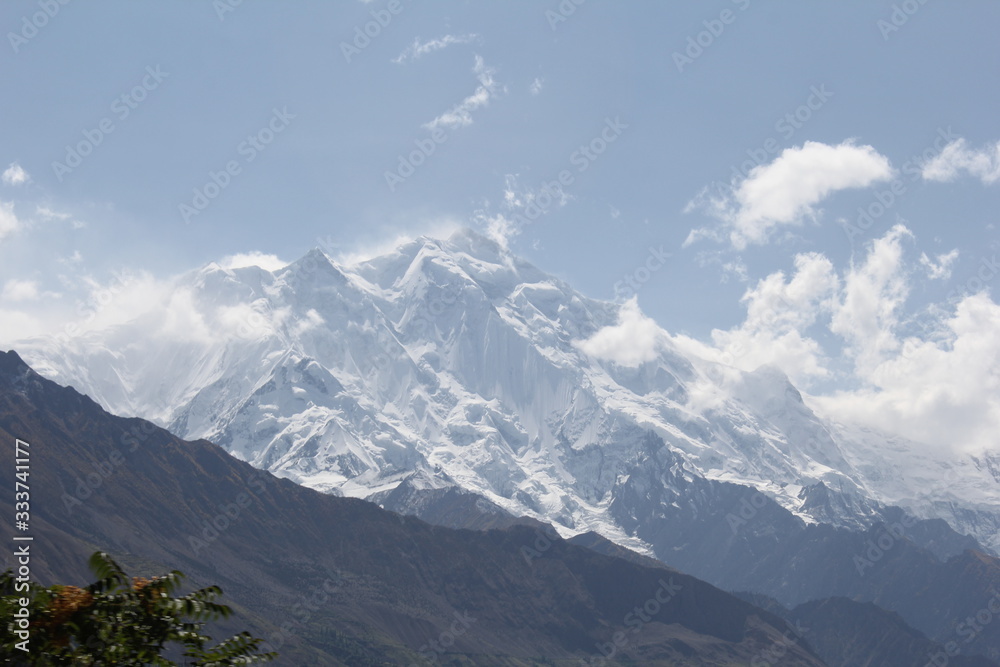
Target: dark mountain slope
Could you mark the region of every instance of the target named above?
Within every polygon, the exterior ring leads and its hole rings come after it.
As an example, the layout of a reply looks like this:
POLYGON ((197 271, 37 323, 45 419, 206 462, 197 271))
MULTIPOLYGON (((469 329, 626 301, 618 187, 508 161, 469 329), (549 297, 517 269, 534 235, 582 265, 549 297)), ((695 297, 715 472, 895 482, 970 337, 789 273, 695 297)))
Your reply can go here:
POLYGON ((940 663, 944 659, 949 667, 997 667, 997 663, 980 656, 970 657, 957 653, 962 647, 936 644, 906 624, 898 614, 887 612, 871 603, 859 603, 843 598, 830 598, 825 600, 806 603, 791 610, 790 617, 797 626, 811 629, 804 635, 831 667, 921 667, 936 660, 940 663))
POLYGON ((408 478, 393 489, 367 497, 367 499, 392 512, 417 517, 431 524, 452 528, 463 528, 477 530, 487 530, 493 528, 505 528, 515 525, 525 525, 539 528, 547 525, 528 517, 517 517, 480 495, 455 486, 437 488, 419 489, 408 478))
POLYGON ((943 667, 998 667, 1000 663, 981 656, 969 656, 967 647, 960 641, 949 642, 943 645, 932 641, 909 625, 896 613, 887 611, 871 603, 858 602, 844 598, 831 598, 805 603, 790 610, 765 594, 733 593, 754 605, 783 617, 793 625, 797 635, 807 640, 830 667, 923 667, 927 665, 943 667))
MULTIPOLYGON (((240 613, 234 624, 264 636, 283 653, 281 664, 409 664, 421 657, 454 664, 542 664, 541 657, 569 665, 610 653, 650 665, 745 665, 780 639, 786 622, 688 575, 616 559, 560 540, 539 540, 539 529, 521 526, 486 532, 447 529, 387 512, 370 503, 321 494, 252 468, 205 441, 184 442, 142 420, 114 418, 79 393, 40 378, 13 353, 0 354, 0 454, 12 462, 15 437, 31 443, 32 573, 44 583, 81 583, 89 578, 82 566, 89 551, 101 547, 116 556, 136 575, 178 568, 190 575, 193 584, 218 583, 240 613)), ((782 665, 822 665, 804 644, 791 648, 782 665)), ((13 517, 12 492, 0 498, 0 511, 13 517)), ((5 520, 0 536, 10 541, 11 525, 5 520)))
MULTIPOLYGON (((944 522, 915 521, 890 507, 885 516, 898 519, 888 525, 878 524, 863 532, 805 522, 758 491, 740 485, 686 476, 676 456, 652 436, 646 459, 624 481, 610 509, 625 529, 650 543, 662 561, 727 590, 757 590, 790 607, 812 600, 839 597, 871 602, 900 615, 910 625, 942 644, 955 640, 963 621, 988 606, 996 591, 1000 591, 1000 560, 971 548, 942 561, 939 557, 970 541, 956 536, 944 522)), ((1000 621, 983 624, 965 647, 966 651, 1000 657, 1000 621)))

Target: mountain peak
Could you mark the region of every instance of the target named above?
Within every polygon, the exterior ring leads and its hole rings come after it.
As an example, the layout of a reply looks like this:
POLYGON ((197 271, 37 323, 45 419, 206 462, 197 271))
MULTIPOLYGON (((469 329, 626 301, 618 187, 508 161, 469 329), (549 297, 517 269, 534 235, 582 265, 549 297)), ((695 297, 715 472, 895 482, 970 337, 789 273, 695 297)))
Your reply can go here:
POLYGON ((335 264, 334 260, 327 255, 319 246, 315 246, 308 251, 299 261, 314 261, 318 263, 326 262, 331 264, 335 264))
POLYGON ((23 375, 26 371, 30 372, 30 368, 14 350, 10 350, 5 352, 0 351, 0 376, 23 375))
POLYGON ((799 489, 821 481, 848 499, 829 520, 841 526, 869 518, 869 508, 919 497, 915 511, 947 519, 992 546, 1000 546, 994 523, 1000 511, 988 465, 964 467, 984 481, 968 487, 954 512, 913 490, 925 486, 896 472, 902 452, 890 463, 855 464, 871 440, 846 439, 808 405, 783 372, 772 366, 721 378, 673 345, 659 346, 652 361, 637 368, 613 367, 598 360, 639 344, 635 327, 620 317, 621 305, 589 299, 473 229, 462 228, 442 240, 422 235, 369 258, 338 265, 318 247, 274 273, 251 268, 211 273, 211 278, 184 285, 191 297, 169 312, 179 335, 162 336, 158 320, 134 321, 88 334, 86 345, 25 344, 20 353, 46 376, 74 386, 120 414, 151 416, 189 438, 209 438, 253 464, 323 490, 364 497, 392 489, 416 469, 434 470, 509 511, 627 541, 627 519, 606 509, 613 498, 625 503, 646 503, 648 488, 633 495, 626 481, 638 460, 654 469, 659 463, 645 451, 644 438, 654 432, 693 476, 753 485, 787 509, 805 513, 799 489), (597 356, 579 345, 604 331, 597 356), (296 366, 304 358, 317 360, 315 369, 296 366), (899 478, 888 496, 884 478, 899 478), (981 506, 981 514, 962 513, 981 506))
POLYGON ((347 283, 349 279, 339 264, 318 247, 314 247, 298 259, 277 272, 278 275, 293 276, 298 280, 309 278, 315 280, 315 276, 324 275, 332 278, 334 282, 341 285, 347 283))

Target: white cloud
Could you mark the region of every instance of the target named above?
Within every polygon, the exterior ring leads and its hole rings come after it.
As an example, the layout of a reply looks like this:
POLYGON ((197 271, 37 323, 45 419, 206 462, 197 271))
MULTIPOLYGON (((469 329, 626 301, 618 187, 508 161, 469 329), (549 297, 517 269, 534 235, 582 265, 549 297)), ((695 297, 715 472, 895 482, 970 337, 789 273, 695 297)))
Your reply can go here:
MULTIPOLYGON (((507 174, 505 177, 503 195, 503 207, 511 212, 519 211, 528 214, 529 207, 536 206, 542 214, 554 206, 562 207, 573 200, 573 196, 557 185, 553 188, 546 184, 536 189, 524 186, 520 183, 519 174, 507 174), (545 199, 541 198, 544 193, 545 199)), ((539 215, 528 215, 533 219, 539 215)))
POLYGON ((271 309, 264 298, 252 303, 241 303, 215 308, 202 308, 203 317, 210 322, 213 330, 228 337, 255 340, 259 340, 279 335, 280 331, 290 314, 290 308, 271 309))
POLYGON ((392 62, 399 64, 415 60, 429 53, 443 49, 454 44, 465 44, 470 43, 478 39, 478 35, 474 34, 462 35, 449 35, 443 37, 431 40, 421 43, 419 38, 415 39, 412 45, 399 54, 392 62))
POLYGON ((814 399, 822 411, 844 421, 858 422, 935 446, 975 452, 996 448, 996 434, 1000 432, 1000 338, 995 334, 1000 328, 1000 307, 984 291, 964 298, 957 306, 953 314, 939 322, 937 335, 920 339, 913 337, 903 340, 898 354, 882 362, 868 377, 869 385, 855 391, 844 391, 814 399))
POLYGON ((926 253, 921 253, 920 264, 926 268, 929 276, 932 280, 946 280, 950 278, 952 274, 952 265, 959 255, 958 249, 954 249, 947 253, 937 255, 936 261, 929 258, 926 253))
MULTIPOLYGON (((243 302, 244 296, 232 293, 219 300, 204 301, 191 281, 199 272, 160 279, 147 272, 123 270, 104 279, 76 271, 77 261, 66 260, 66 272, 57 274, 64 291, 60 294, 41 290, 41 286, 27 280, 8 280, 0 291, 0 297, 7 319, 0 322, 0 342, 12 346, 19 341, 32 336, 51 336, 61 340, 73 340, 92 331, 108 331, 127 324, 143 338, 157 338, 175 342, 205 345, 235 338, 250 339, 278 335, 289 322, 290 309, 271 310, 261 299, 251 304, 243 302), (17 310, 7 310, 15 301, 19 306, 17 310)), ((225 258, 216 264, 230 268, 257 265, 272 269, 285 264, 273 256, 256 253, 246 253, 225 258)), ((294 326, 301 331, 323 324, 317 313, 306 313, 294 326)))
POLYGON ((526 204, 526 200, 530 199, 531 195, 529 191, 519 184, 519 174, 506 174, 504 179, 503 202, 503 206, 508 209, 514 209, 523 208, 526 204))
POLYGON ((148 273, 121 272, 111 279, 103 282, 91 276, 86 275, 76 280, 85 295, 81 300, 82 308, 77 309, 85 315, 72 323, 81 331, 106 328, 127 322, 140 315, 159 311, 168 300, 173 288, 172 282, 158 280, 148 273))
POLYGON ((0 201, 0 241, 22 228, 22 224, 15 214, 12 202, 4 202, 0 201))
POLYGON ((16 162, 14 162, 4 171, 0 177, 5 184, 10 185, 21 185, 31 180, 30 177, 24 169, 16 162))
MULTIPOLYGON (((57 213, 48 208, 40 206, 36 207, 36 217, 23 218, 18 216, 13 202, 0 201, 0 241, 22 230, 33 227, 40 220, 46 221, 53 220, 65 220, 69 218, 68 214, 57 213)), ((72 227, 77 228, 84 224, 71 221, 72 227)))
POLYGON ((913 236, 905 226, 897 224, 882 237, 871 244, 867 258, 861 265, 850 267, 845 278, 843 292, 830 324, 830 330, 844 339, 848 345, 848 354, 855 360, 856 372, 865 378, 884 358, 885 354, 898 349, 899 343, 895 335, 900 311, 909 292, 903 262, 902 239, 913 236))
POLYGON ((384 227, 377 230, 378 235, 375 241, 358 242, 351 249, 341 251, 333 259, 338 263, 345 266, 352 266, 392 252, 404 244, 423 236, 434 238, 447 238, 464 227, 461 221, 448 217, 440 217, 414 221, 411 217, 397 226, 384 227))
POLYGON ((29 301, 37 299, 39 295, 37 282, 29 280, 11 279, 4 284, 2 292, 0 292, 0 300, 11 301, 29 301))
POLYGON ((749 283, 749 270, 742 257, 733 257, 731 253, 719 250, 700 250, 693 258, 701 268, 715 267, 718 271, 720 284, 725 284, 734 279, 738 282, 749 283))
POLYGON ((518 224, 501 213, 497 213, 493 215, 489 215, 480 212, 477 216, 478 221, 485 225, 486 236, 506 250, 510 248, 510 242, 519 234, 520 230, 518 224))
POLYGON ((712 330, 710 344, 682 335, 671 336, 674 344, 691 354, 749 372, 765 364, 777 366, 797 384, 807 387, 816 380, 835 377, 837 365, 826 354, 822 345, 812 336, 823 330, 840 338, 852 373, 863 380, 892 352, 900 349, 895 334, 900 309, 907 295, 902 240, 911 235, 905 227, 897 225, 884 236, 872 242, 863 261, 850 267, 840 276, 829 259, 820 253, 798 254, 794 260, 794 270, 790 276, 781 271, 770 274, 745 292, 742 301, 746 307, 746 317, 740 325, 728 330, 712 330))
MULTIPOLYGON (((289 317, 290 309, 271 309, 263 297, 252 302, 244 301, 245 296, 230 295, 222 301, 202 299, 198 289, 189 284, 188 274, 161 279, 145 272, 122 272, 109 281, 99 282, 91 278, 83 278, 88 293, 82 307, 75 310, 84 317, 75 316, 68 321, 69 328, 62 329, 71 337, 92 330, 108 330, 129 323, 131 332, 139 332, 141 338, 161 339, 173 343, 192 343, 198 345, 210 345, 235 339, 252 340, 278 335, 289 317)), ((313 317, 307 317, 305 326, 316 323, 313 317)))
MULTIPOLYGON (((108 281, 99 281, 91 276, 74 273, 56 275, 67 293, 61 294, 41 290, 31 281, 13 279, 5 282, 1 299, 23 303, 19 311, 4 311, 0 316, 0 343, 14 347, 17 342, 36 336, 47 336, 70 339, 92 330, 108 328, 143 316, 159 318, 173 288, 169 281, 157 281, 147 274, 120 273, 108 281)), ((157 334, 158 321, 148 329, 150 336, 157 334)))
POLYGON ((959 138, 946 145, 941 153, 924 164, 922 171, 923 178, 927 180, 946 182, 956 180, 961 173, 965 172, 979 179, 985 184, 991 184, 1000 181, 1000 143, 977 150, 969 149, 965 138, 959 138))
POLYGON ((255 266, 271 272, 276 271, 288 265, 288 263, 281 260, 276 255, 263 253, 255 251, 244 253, 240 253, 228 256, 219 262, 219 265, 226 269, 234 269, 255 266))
POLYGON ((719 391, 739 378, 726 366, 749 372, 768 364, 780 368, 799 386, 806 389, 819 380, 836 383, 837 389, 809 397, 809 403, 829 418, 879 429, 940 449, 973 452, 996 446, 996 433, 1000 432, 1000 328, 1000 308, 985 289, 962 298, 955 306, 933 306, 922 316, 920 335, 905 333, 911 323, 904 313, 914 266, 920 265, 943 278, 958 256, 957 251, 908 263, 906 247, 913 236, 905 226, 897 225, 867 245, 864 256, 839 273, 825 256, 815 253, 798 255, 790 277, 779 271, 764 278, 743 295, 747 315, 741 324, 728 330, 714 330, 708 342, 681 335, 668 336, 671 343, 684 354, 725 365, 712 368, 713 384, 696 387, 691 399, 703 408, 717 404, 719 391))
POLYGON ((424 125, 425 129, 432 130, 440 128, 450 129, 472 125, 472 113, 478 109, 487 106, 490 100, 499 93, 500 88, 494 78, 494 70, 486 66, 482 58, 476 54, 474 67, 474 71, 480 84, 474 93, 467 97, 458 105, 424 125))
POLYGON ((163 306, 150 316, 158 322, 150 334, 173 342, 184 341, 209 344, 218 339, 218 331, 206 321, 193 292, 189 289, 182 288, 169 292, 163 306))
POLYGON ((687 205, 685 212, 701 208, 724 223, 721 230, 693 229, 685 242, 685 246, 701 238, 728 239, 734 248, 741 250, 750 244, 765 244, 778 227, 800 225, 806 218, 815 218, 818 213, 816 206, 831 194, 844 189, 867 187, 873 183, 889 179, 894 173, 889 161, 872 147, 847 141, 835 146, 809 141, 802 146, 786 149, 770 163, 757 166, 742 181, 735 181, 714 195, 705 190, 687 205))
POLYGON ((529 87, 529 91, 531 95, 536 96, 543 90, 544 80, 540 78, 536 77, 532 82, 529 87))
POLYGON ((712 330, 710 345, 681 334, 672 337, 673 343, 683 352, 750 372, 765 364, 775 364, 797 383, 807 384, 817 378, 827 377, 829 373, 820 344, 806 335, 806 331, 816 323, 820 315, 832 312, 839 280, 831 262, 820 253, 799 254, 795 259, 795 272, 788 280, 783 272, 776 272, 759 281, 756 286, 747 290, 742 299, 747 309, 746 319, 741 325, 729 330, 712 330))
POLYGON ((36 206, 36 215, 45 220, 59 220, 61 221, 69 219, 71 215, 67 213, 57 212, 48 207, 39 205, 40 206, 36 206))
POLYGON ((475 211, 473 217, 475 222, 485 227, 486 235, 505 248, 509 248, 511 242, 520 232, 525 221, 534 221, 554 207, 563 207, 574 198, 560 187, 553 188, 543 183, 537 190, 522 185, 518 174, 505 174, 504 183, 500 205, 501 212, 493 213, 489 201, 485 202, 483 208, 475 211))
POLYGON ((638 307, 637 298, 633 297, 621 306, 617 325, 604 327, 588 339, 575 342, 576 346, 585 353, 598 359, 611 361, 622 366, 636 367, 657 357, 662 332, 653 320, 645 316, 638 307))
POLYGON ((315 309, 309 309, 303 318, 292 325, 291 329, 293 334, 297 336, 305 332, 317 328, 326 322, 323 318, 315 309))
POLYGON ((57 220, 60 221, 68 221, 72 229, 80 229, 86 227, 86 223, 75 218, 69 213, 55 211, 51 208, 46 206, 38 205, 35 212, 36 216, 42 220, 47 221, 57 220))
POLYGON ((747 304, 747 324, 756 330, 792 328, 801 329, 812 325, 821 310, 828 310, 832 307, 831 296, 838 287, 839 282, 830 260, 818 253, 798 254, 794 260, 795 272, 787 282, 783 272, 776 272, 759 281, 757 285, 745 293, 741 300, 747 304))
POLYGON ((749 274, 747 266, 739 257, 734 260, 721 263, 721 268, 722 272, 720 278, 720 282, 724 283, 728 282, 730 276, 734 277, 738 282, 749 282, 749 274))
POLYGON ((43 334, 47 331, 47 327, 35 315, 16 310, 0 309, 0 347, 10 350, 15 342, 30 337, 43 334))
POLYGON ((143 332, 143 337, 206 345, 237 337, 250 338, 272 334, 284 319, 285 313, 257 312, 252 304, 242 303, 231 304, 200 301, 197 290, 185 284, 185 275, 162 279, 145 272, 125 272, 118 273, 112 280, 101 282, 87 276, 81 280, 86 288, 86 296, 75 312, 83 314, 69 318, 63 331, 72 337, 91 330, 105 330, 131 323, 135 331, 143 332))

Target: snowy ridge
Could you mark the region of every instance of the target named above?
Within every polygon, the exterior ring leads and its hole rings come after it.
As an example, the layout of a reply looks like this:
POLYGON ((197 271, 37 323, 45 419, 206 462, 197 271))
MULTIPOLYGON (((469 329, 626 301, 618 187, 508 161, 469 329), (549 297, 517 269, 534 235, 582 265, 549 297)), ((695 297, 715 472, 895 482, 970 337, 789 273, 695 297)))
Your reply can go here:
POLYGON ((179 278, 175 293, 186 301, 192 319, 169 335, 148 335, 163 327, 154 311, 136 321, 59 344, 50 340, 27 341, 17 349, 40 373, 88 394, 112 412, 150 418, 185 438, 208 438, 250 463, 325 492, 364 497, 392 489, 408 476, 431 489, 455 485, 481 495, 510 512, 553 522, 567 535, 592 530, 626 546, 649 552, 612 518, 608 509, 626 471, 642 458, 651 431, 682 461, 680 475, 733 482, 755 487, 807 521, 861 527, 878 518, 879 505, 896 504, 923 518, 941 518, 995 550, 1000 550, 1000 457, 931 460, 922 446, 818 416, 782 373, 767 366, 749 374, 683 355, 664 337, 657 358, 632 368, 587 356, 577 343, 618 322, 620 305, 589 299, 473 232, 461 231, 446 240, 419 238, 379 257, 344 267, 316 250, 275 273, 254 267, 231 270, 213 264, 179 278), (821 482, 837 493, 837 505, 805 511, 802 490, 821 482))

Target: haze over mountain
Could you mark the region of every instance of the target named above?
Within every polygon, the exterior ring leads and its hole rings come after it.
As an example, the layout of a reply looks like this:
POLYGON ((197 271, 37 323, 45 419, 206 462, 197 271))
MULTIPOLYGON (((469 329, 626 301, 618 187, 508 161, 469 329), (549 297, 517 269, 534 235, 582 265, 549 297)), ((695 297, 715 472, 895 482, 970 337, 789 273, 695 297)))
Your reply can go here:
POLYGON ((859 529, 885 519, 885 506, 898 506, 919 519, 941 519, 995 553, 1000 547, 1000 453, 965 455, 950 447, 935 448, 824 416, 777 368, 766 366, 748 373, 683 352, 676 339, 642 314, 634 300, 621 305, 589 299, 478 234, 463 230, 444 240, 419 237, 377 257, 340 265, 317 249, 284 268, 208 266, 184 275, 138 319, 72 337, 27 341, 17 347, 43 375, 78 388, 115 413, 146 417, 186 438, 207 438, 256 466, 322 491, 363 498, 393 490, 403 479, 416 490, 456 486, 474 492, 512 514, 554 523, 567 535, 591 530, 650 554, 656 550, 639 527, 621 517, 654 508, 652 502, 691 506, 675 485, 662 491, 638 480, 657 463, 645 456, 652 438, 660 440, 676 483, 703 479, 751 486, 803 521, 859 529))

